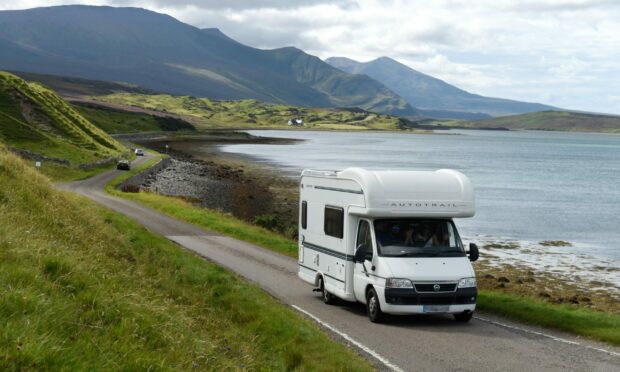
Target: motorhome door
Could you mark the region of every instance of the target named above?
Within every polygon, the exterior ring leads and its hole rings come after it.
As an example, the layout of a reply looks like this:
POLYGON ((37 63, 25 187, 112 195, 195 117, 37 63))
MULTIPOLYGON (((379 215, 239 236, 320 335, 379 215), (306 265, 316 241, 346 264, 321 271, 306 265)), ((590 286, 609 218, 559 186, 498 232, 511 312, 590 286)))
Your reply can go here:
POLYGON ((373 283, 375 277, 372 273, 373 259, 373 241, 371 231, 371 226, 369 221, 363 219, 359 221, 356 242, 356 251, 359 249, 363 250, 365 262, 356 262, 354 270, 354 292, 357 300, 365 303, 365 293, 367 285, 373 283))

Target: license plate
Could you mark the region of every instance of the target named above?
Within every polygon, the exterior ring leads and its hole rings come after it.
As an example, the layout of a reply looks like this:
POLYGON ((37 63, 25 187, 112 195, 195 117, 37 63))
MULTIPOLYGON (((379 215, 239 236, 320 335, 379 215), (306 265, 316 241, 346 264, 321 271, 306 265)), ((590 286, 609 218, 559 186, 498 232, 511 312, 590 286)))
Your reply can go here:
POLYGON ((426 313, 444 313, 449 311, 449 305, 423 305, 423 312, 426 313))

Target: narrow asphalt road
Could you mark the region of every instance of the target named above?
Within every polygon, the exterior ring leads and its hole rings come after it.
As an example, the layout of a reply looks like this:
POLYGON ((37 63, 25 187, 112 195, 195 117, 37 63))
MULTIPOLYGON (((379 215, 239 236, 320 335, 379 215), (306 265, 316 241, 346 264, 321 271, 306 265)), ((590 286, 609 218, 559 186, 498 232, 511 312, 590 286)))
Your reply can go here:
MULTIPOLYGON (((115 169, 86 180, 62 185, 62 188, 82 194, 103 205, 134 219, 151 231, 164 236, 183 247, 256 283, 278 299, 318 322, 334 334, 335 338, 352 346, 366 355, 382 369, 414 371, 620 371, 620 348, 588 341, 553 331, 527 326, 485 314, 477 314, 469 324, 456 323, 451 316, 422 316, 394 317, 385 324, 374 324, 368 321, 363 305, 350 304, 325 305, 313 289, 296 278, 297 265, 295 260, 243 242, 182 222, 130 201, 108 195, 102 190, 106 184, 121 173, 115 169)), ((147 156, 134 161, 134 166, 146 160, 147 156)))

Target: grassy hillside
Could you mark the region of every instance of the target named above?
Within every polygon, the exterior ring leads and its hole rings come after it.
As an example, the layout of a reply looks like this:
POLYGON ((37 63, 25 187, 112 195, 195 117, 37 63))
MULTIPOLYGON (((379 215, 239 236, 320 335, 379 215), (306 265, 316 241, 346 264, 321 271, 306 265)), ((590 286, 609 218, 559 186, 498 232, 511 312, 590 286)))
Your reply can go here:
POLYGON ((193 125, 185 121, 176 118, 168 117, 163 117, 139 113, 124 111, 92 105, 84 104, 75 105, 76 110, 82 114, 87 119, 98 127, 111 134, 165 131, 169 132, 184 131, 192 131, 196 129, 193 125))
POLYGON ((46 178, 30 168, 0 145, 0 294, 0 370, 293 370, 370 370, 369 366, 360 357, 333 341, 313 325, 254 286, 245 282, 229 272, 178 248, 166 239, 155 236, 128 219, 97 206, 82 198, 55 190, 46 178))
POLYGON ((50 157, 65 161, 72 165, 90 163, 107 158, 119 156, 126 150, 121 144, 87 120, 54 92, 37 83, 30 83, 14 75, 4 72, 0 72, 0 140, 12 148, 29 152, 35 155, 50 157))
POLYGON ((287 124, 289 119, 296 118, 304 120, 305 124, 303 128, 320 129, 340 129, 355 130, 378 129, 401 129, 405 127, 404 122, 397 117, 372 113, 363 110, 339 109, 321 109, 269 104, 259 102, 255 100, 227 101, 218 101, 202 98, 187 96, 155 95, 146 95, 125 93, 94 97, 97 101, 133 106, 171 113, 191 118, 201 123, 200 129, 213 128, 290 128, 287 124))
POLYGON ((560 111, 546 111, 540 112, 496 118, 487 120, 473 121, 449 123, 453 125, 471 128, 504 128, 512 130, 540 130, 563 131, 588 132, 620 133, 620 116, 612 116, 560 111))

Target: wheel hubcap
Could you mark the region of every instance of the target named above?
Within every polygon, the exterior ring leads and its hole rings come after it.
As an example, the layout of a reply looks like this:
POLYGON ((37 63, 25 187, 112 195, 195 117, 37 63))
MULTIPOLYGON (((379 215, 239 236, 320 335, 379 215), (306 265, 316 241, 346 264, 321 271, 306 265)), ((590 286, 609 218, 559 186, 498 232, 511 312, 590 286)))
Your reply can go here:
POLYGON ((373 295, 372 294, 369 300, 369 306, 370 312, 371 314, 375 314, 376 310, 376 297, 373 295))

